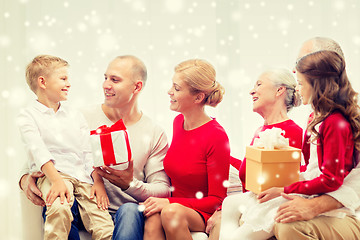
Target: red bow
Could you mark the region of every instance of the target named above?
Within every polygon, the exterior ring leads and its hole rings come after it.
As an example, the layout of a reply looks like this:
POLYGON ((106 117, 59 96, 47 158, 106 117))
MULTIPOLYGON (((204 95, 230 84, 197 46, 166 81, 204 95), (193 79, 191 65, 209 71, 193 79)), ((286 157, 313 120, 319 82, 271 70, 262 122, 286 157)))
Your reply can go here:
POLYGON ((99 127, 95 130, 90 131, 90 135, 100 135, 100 140, 103 158, 104 159, 104 163, 106 166, 117 165, 114 153, 113 145, 111 136, 111 132, 119 131, 123 130, 125 135, 125 139, 127 147, 128 155, 128 161, 132 160, 131 159, 131 151, 128 136, 128 134, 126 130, 126 127, 123 122, 121 118, 120 120, 116 122, 116 123, 109 127, 105 125, 99 127))

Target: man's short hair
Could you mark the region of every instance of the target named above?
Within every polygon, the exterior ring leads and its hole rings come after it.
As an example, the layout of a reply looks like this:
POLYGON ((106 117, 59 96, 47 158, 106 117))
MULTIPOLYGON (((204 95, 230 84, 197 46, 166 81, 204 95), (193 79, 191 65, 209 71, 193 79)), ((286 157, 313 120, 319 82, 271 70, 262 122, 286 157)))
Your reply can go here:
POLYGON ((315 52, 323 50, 333 51, 337 53, 344 59, 345 59, 344 54, 339 44, 334 40, 329 38, 321 37, 316 37, 312 39, 311 40, 313 44, 313 52, 315 52))
POLYGON ((129 60, 132 62, 132 69, 134 81, 140 79, 143 83, 145 85, 147 78, 147 69, 144 63, 138 58, 132 55, 124 55, 122 56, 115 57, 117 58, 115 59, 126 60, 124 59, 129 60))

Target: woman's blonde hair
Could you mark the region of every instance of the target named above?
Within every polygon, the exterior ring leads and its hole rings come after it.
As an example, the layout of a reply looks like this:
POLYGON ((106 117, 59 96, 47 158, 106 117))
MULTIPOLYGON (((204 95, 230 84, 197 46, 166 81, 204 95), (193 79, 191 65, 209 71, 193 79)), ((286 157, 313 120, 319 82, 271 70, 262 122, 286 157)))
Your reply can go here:
POLYGON ((288 113, 293 107, 301 106, 301 98, 299 94, 295 89, 296 85, 297 85, 296 81, 292 73, 287 69, 277 68, 273 68, 275 69, 270 69, 264 72, 263 72, 274 85, 278 87, 282 86, 286 88, 286 92, 285 103, 288 113))
POLYGON ((203 103, 210 106, 214 107, 222 101, 225 90, 221 84, 216 81, 216 73, 214 68, 211 64, 204 60, 200 59, 191 59, 186 61, 182 62, 175 67, 175 73, 180 74, 185 83, 190 87, 190 91, 194 94, 202 92, 205 96, 203 103))

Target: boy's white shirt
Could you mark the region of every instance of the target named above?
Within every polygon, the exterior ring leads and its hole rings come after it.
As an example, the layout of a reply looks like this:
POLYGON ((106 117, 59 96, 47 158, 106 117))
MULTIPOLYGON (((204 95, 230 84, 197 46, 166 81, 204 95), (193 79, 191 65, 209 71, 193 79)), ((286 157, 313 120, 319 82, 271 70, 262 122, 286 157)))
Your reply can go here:
POLYGON ((18 116, 17 121, 28 159, 28 164, 27 169, 23 169, 22 171, 32 172, 39 171, 43 165, 49 161, 53 161, 55 168, 59 171, 75 178, 83 182, 93 183, 91 176, 93 163, 89 140, 89 129, 83 116, 80 112, 61 104, 56 114, 53 109, 49 108, 35 100, 32 105, 22 110, 18 116))

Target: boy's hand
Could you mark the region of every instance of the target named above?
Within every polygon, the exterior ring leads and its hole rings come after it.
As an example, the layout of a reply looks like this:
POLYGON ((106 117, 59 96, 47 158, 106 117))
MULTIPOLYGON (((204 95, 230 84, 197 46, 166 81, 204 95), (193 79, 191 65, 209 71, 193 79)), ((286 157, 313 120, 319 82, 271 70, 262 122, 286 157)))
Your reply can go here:
POLYGON ((66 199, 69 204, 70 200, 70 193, 63 180, 61 179, 59 179, 53 182, 49 192, 46 197, 46 204, 47 206, 51 206, 54 201, 55 201, 57 197, 60 197, 60 203, 63 204, 65 199, 66 199))
POLYGON ((133 180, 133 159, 129 161, 129 163, 128 168, 124 170, 117 170, 107 166, 103 166, 102 168, 98 167, 94 168, 97 173, 104 178, 106 178, 110 182, 115 185, 119 187, 124 191, 128 189, 130 185, 133 180))
POLYGON ((271 188, 266 190, 258 194, 257 198, 258 198, 259 203, 262 203, 277 197, 281 196, 281 192, 282 193, 284 192, 284 188, 277 187, 273 187, 271 188))
POLYGON ((110 205, 109 199, 106 192, 103 182, 94 182, 94 184, 91 189, 91 191, 90 198, 93 199, 96 194, 96 198, 97 204, 99 209, 107 210, 110 205))

